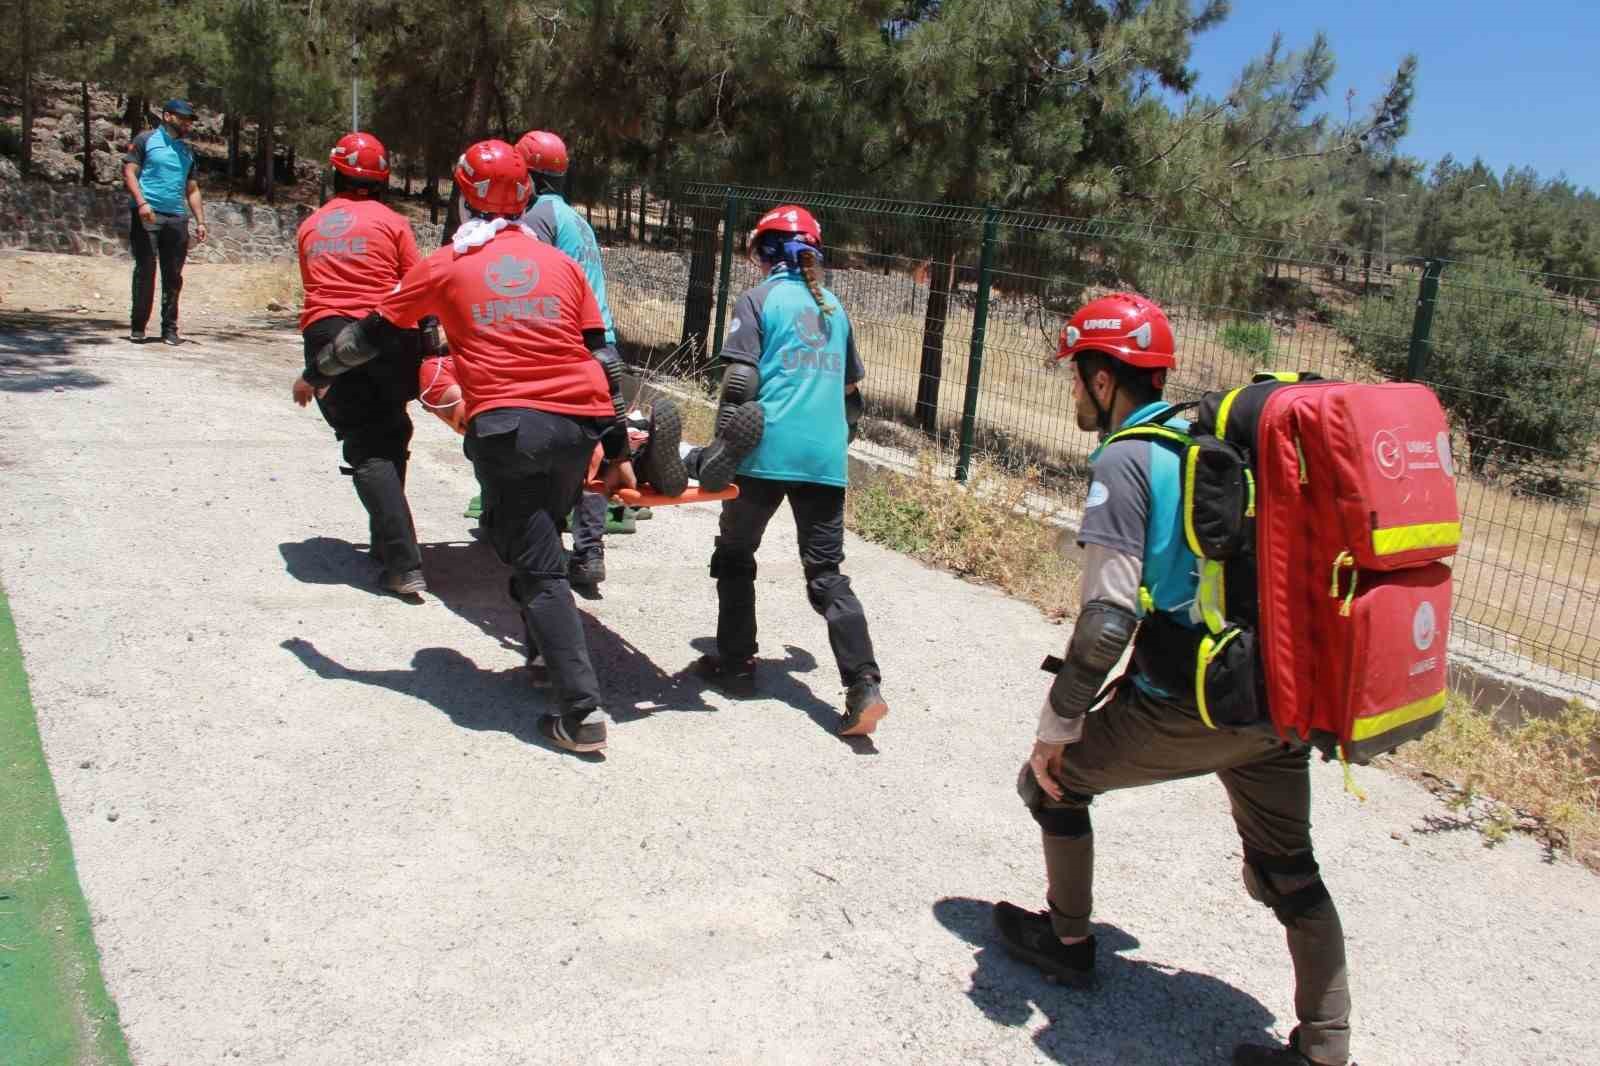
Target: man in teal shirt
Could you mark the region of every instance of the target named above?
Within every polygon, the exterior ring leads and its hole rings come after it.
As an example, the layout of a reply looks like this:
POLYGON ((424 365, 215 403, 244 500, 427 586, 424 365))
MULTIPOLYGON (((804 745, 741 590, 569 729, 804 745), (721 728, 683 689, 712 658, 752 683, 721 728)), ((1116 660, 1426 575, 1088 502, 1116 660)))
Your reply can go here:
MULTIPOLYGON (((516 146, 534 182, 535 199, 531 201, 521 221, 538 239, 555 247, 580 265, 598 302, 608 344, 616 344, 614 323, 607 299, 604 272, 598 244, 591 225, 571 207, 557 189, 570 166, 564 140, 550 131, 534 130, 522 136, 516 146)), ((569 580, 574 585, 593 587, 605 579, 603 535, 606 527, 606 499, 598 494, 584 492, 574 512, 569 580)))
POLYGON ((189 240, 188 217, 192 213, 196 223, 196 242, 203 242, 208 234, 198 185, 192 175, 195 156, 186 141, 197 114, 186 100, 172 99, 164 105, 160 127, 142 132, 134 138, 124 158, 123 176, 131 198, 130 244, 134 259, 130 340, 141 344, 152 308, 155 274, 159 264, 162 285, 161 336, 165 344, 180 344, 177 326, 179 297, 189 240))

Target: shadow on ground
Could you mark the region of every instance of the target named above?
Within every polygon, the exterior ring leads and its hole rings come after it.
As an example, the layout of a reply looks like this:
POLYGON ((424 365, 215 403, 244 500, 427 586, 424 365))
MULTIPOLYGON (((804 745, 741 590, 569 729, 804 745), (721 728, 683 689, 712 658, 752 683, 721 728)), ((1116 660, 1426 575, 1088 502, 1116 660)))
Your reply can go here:
MULTIPOLYGON (((408 670, 354 670, 326 656, 307 641, 296 639, 282 643, 320 676, 376 685, 423 699, 465 728, 498 730, 540 744, 535 719, 548 708, 549 691, 531 687, 523 667, 483 671, 466 653, 449 648, 418 649, 408 670)), ((429 587, 426 594, 482 631, 503 649, 525 654, 522 615, 507 593, 508 572, 488 545, 478 541, 421 544, 429 587)), ((702 697, 703 686, 696 677, 667 674, 639 649, 584 611, 579 611, 607 713, 617 722, 631 721, 662 710, 713 711, 702 697)), ((310 584, 343 584, 383 596, 376 584, 378 569, 367 552, 340 538, 314 537, 302 541, 278 545, 290 575, 310 584)))
POLYGON ((27 393, 47 392, 57 389, 88 389, 107 384, 105 379, 83 368, 84 356, 94 348, 112 345, 129 346, 125 322, 71 314, 22 313, 0 312, 0 391, 27 393))
MULTIPOLYGON (((812 673, 818 668, 818 661, 809 651, 792 645, 784 645, 785 658, 781 659, 757 658, 755 687, 752 695, 744 698, 772 699, 804 712, 820 729, 834 736, 857 754, 873 755, 879 753, 870 736, 838 737, 836 731, 842 718, 842 705, 837 707, 817 697, 811 688, 796 675, 812 673)), ((713 654, 717 648, 715 638, 701 637, 690 642, 692 648, 703 654, 713 654)), ((710 684, 691 675, 700 685, 710 684)))
POLYGON ((1098 942, 1098 987, 1086 992, 1050 983, 1036 970, 1009 957, 993 931, 991 902, 952 896, 935 902, 932 912, 941 925, 977 949, 968 998, 990 1021, 1013 1028, 1031 1024, 1035 1008, 1047 1021, 1033 1036, 1038 1049, 1054 1061, 1081 1066, 1160 1066, 1226 1063, 1237 1042, 1275 1043, 1270 1033, 1275 1016, 1255 998, 1214 977, 1122 957, 1119 953, 1138 947, 1138 940, 1114 926, 1097 923, 1092 930, 1098 942))

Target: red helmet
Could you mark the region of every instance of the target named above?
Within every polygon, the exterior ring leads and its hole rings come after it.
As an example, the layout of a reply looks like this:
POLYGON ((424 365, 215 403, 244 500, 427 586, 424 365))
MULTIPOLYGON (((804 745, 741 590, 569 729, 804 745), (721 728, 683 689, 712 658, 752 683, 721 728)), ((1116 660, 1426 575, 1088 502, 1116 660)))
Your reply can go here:
POLYGON ((529 172, 555 176, 565 175, 569 165, 567 148, 559 136, 549 131, 535 130, 524 134, 516 144, 516 150, 525 162, 529 172))
POLYGON ((1072 360, 1081 352, 1096 351, 1140 369, 1171 369, 1177 366, 1173 332, 1166 316, 1156 304, 1138 295, 1130 293, 1113 293, 1085 304, 1069 319, 1060 336, 1056 360, 1072 360))
POLYGON ((822 236, 820 226, 814 217, 804 208, 797 205, 779 205, 763 215, 750 235, 751 245, 764 233, 770 232, 795 235, 804 242, 820 248, 822 244, 822 236))
POLYGON ((353 132, 342 137, 330 152, 330 163, 338 171, 350 177, 361 180, 387 183, 390 175, 389 161, 385 147, 375 136, 364 132, 353 132))
POLYGON ((468 205, 475 210, 498 215, 514 215, 522 212, 532 190, 532 183, 522 158, 512 146, 501 140, 487 140, 472 145, 459 158, 453 173, 454 179, 468 205))

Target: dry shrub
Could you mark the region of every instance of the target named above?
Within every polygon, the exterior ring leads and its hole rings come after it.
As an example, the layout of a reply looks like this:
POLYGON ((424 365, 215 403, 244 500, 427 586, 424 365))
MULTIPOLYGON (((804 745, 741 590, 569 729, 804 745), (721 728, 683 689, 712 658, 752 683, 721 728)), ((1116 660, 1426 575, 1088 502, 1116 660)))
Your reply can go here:
POLYGON ((1049 522, 1032 499, 1036 478, 1010 476, 981 461, 974 463, 966 486, 951 480, 930 449, 920 454, 917 473, 910 475, 884 471, 853 484, 847 496, 846 524, 861 537, 964 576, 987 582, 1040 608, 1049 618, 1060 619, 1076 612, 1078 570, 1056 548, 1063 531, 1049 522))
POLYGON ((1402 769, 1419 770, 1444 780, 1444 799, 1493 844, 1513 831, 1530 832, 1553 849, 1565 850, 1591 868, 1600 871, 1600 712, 1574 701, 1558 717, 1528 717, 1519 724, 1509 726, 1460 695, 1453 695, 1442 724, 1417 742, 1400 748, 1390 760, 1402 769))

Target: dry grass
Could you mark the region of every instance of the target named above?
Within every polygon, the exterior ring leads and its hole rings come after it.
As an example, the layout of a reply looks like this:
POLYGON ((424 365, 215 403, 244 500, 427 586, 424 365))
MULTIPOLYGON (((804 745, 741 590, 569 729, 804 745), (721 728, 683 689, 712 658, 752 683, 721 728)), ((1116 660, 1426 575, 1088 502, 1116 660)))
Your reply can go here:
POLYGON ((235 282, 232 286, 238 306, 251 311, 264 311, 270 302, 276 302, 287 308, 297 308, 303 304, 304 294, 298 262, 291 261, 239 265, 235 282))
POLYGON ((922 452, 916 475, 883 472, 853 484, 847 497, 846 526, 864 538, 966 577, 989 583, 1040 608, 1051 619, 1061 619, 1077 611, 1078 568, 1062 556, 1056 547, 1062 530, 1044 521, 1031 500, 1036 481, 1013 476, 976 461, 965 487, 947 477, 935 451, 922 452))
POLYGON ((1477 829, 1491 846, 1515 831, 1534 835, 1553 851, 1565 851, 1592 869, 1600 872, 1600 711, 1572 703, 1558 718, 1531 718, 1509 727, 1461 695, 1453 695, 1442 725, 1417 742, 1404 746, 1382 762, 1419 777, 1456 812, 1459 824, 1477 829))

